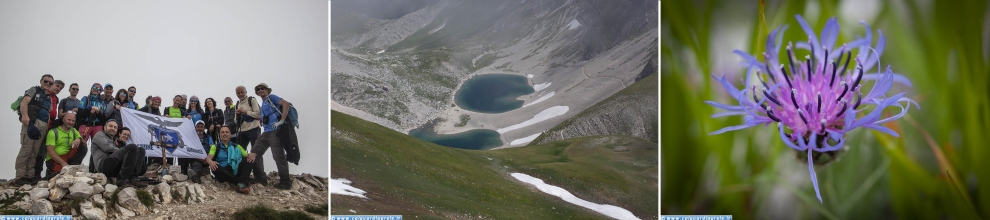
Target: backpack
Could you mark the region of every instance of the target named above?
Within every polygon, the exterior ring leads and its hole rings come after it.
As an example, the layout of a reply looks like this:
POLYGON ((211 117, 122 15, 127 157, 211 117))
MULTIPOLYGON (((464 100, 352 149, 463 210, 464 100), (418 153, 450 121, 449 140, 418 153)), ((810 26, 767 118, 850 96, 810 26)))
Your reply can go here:
MULTIPOLYGON (((21 115, 19 111, 19 108, 24 97, 23 94, 22 96, 18 96, 16 100, 11 104, 11 107, 12 111, 16 112, 18 116, 18 120, 20 120, 21 115)), ((44 92, 44 91, 41 87, 37 86, 31 88, 36 89, 36 93, 40 92, 44 92)), ((34 104, 38 101, 32 98, 32 99, 29 104, 34 104)))
MULTIPOLYGON (((237 123, 244 122, 252 122, 257 119, 251 117, 246 114, 241 114, 240 118, 235 118, 235 121, 240 121, 237 123)), ((253 102, 254 98, 253 96, 249 96, 248 99, 249 107, 253 112, 253 102)), ((234 109, 235 111, 240 108, 239 107, 239 103, 238 101, 235 105, 234 109)))
MULTIPOLYGON (((292 104, 290 102, 289 107, 288 114, 286 120, 297 128, 299 128, 298 118, 298 114, 296 110, 292 104)), ((265 100, 270 103, 273 107, 279 114, 280 117, 283 114, 280 110, 279 105, 277 105, 271 102, 270 99, 265 100)))

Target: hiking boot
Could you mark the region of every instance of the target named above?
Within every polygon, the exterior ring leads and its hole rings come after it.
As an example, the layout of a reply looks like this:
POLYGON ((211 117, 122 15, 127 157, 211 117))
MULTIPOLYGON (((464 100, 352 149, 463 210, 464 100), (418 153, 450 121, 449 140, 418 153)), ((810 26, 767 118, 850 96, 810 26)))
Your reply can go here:
POLYGON ((247 184, 241 183, 237 184, 237 185, 239 188, 238 192, 244 194, 249 194, 250 192, 250 188, 247 184))
POLYGON ((19 187, 30 183, 30 179, 29 181, 28 178, 18 178, 8 183, 8 186, 19 187))
POLYGON ((291 188, 291 181, 280 181, 275 187, 279 189, 286 190, 290 190, 291 188))
POLYGON ((32 185, 36 185, 40 180, 41 182, 41 178, 40 178, 36 176, 37 177, 34 177, 27 179, 28 183, 26 184, 32 185))

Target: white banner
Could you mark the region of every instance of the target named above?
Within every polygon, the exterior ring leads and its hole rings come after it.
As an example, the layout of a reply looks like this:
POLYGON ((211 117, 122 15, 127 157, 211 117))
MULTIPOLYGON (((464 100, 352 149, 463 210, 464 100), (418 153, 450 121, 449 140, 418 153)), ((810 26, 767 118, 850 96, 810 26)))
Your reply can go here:
POLYGON ((129 143, 145 149, 147 157, 162 157, 162 146, 165 146, 166 157, 170 158, 174 157, 183 158, 195 158, 200 159, 205 158, 207 154, 198 138, 193 122, 189 119, 183 118, 168 118, 126 108, 121 108, 122 118, 124 127, 130 128, 131 134, 129 143))

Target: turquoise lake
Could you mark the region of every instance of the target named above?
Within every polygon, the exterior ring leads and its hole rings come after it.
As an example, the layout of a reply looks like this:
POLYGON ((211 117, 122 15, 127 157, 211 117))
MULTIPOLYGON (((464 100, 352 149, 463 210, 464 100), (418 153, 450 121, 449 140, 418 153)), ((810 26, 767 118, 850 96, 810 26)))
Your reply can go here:
POLYGON ((520 96, 530 94, 534 92, 533 87, 529 85, 526 77, 516 75, 504 74, 484 74, 473 77, 465 82, 455 94, 455 104, 466 110, 484 113, 501 113, 513 110, 519 108, 523 105, 524 101, 516 99, 520 96))

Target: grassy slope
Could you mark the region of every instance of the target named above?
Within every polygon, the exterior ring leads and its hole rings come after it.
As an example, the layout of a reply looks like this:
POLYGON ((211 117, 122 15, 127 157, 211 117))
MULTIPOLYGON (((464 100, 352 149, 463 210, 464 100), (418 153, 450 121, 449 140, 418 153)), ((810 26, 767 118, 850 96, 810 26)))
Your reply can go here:
POLYGON ((599 137, 568 140, 539 146, 493 151, 470 151, 439 146, 336 111, 332 113, 332 178, 345 178, 352 181, 352 186, 368 191, 368 199, 346 196, 332 195, 331 214, 354 214, 348 211, 353 209, 359 214, 399 214, 414 218, 458 218, 479 217, 502 219, 601 219, 606 217, 541 192, 508 176, 512 172, 522 172, 542 179, 547 183, 565 188, 581 198, 594 202, 615 205, 628 209, 641 218, 656 218, 657 197, 657 156, 655 144, 639 139, 619 137, 599 137), (632 150, 625 152, 611 152, 610 148, 620 144, 632 150))

